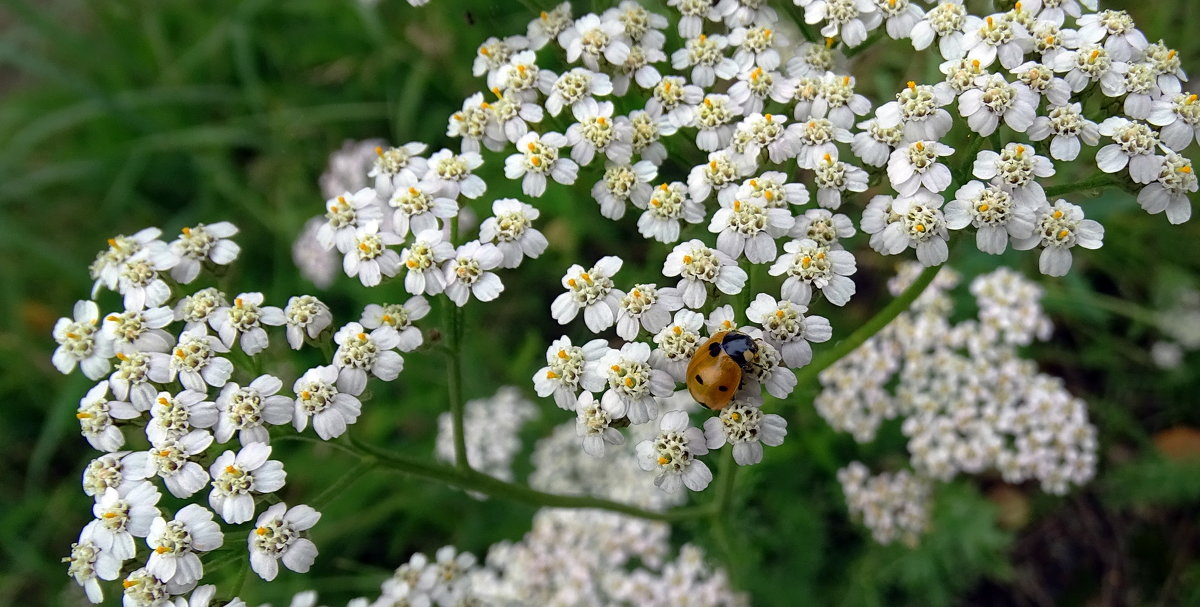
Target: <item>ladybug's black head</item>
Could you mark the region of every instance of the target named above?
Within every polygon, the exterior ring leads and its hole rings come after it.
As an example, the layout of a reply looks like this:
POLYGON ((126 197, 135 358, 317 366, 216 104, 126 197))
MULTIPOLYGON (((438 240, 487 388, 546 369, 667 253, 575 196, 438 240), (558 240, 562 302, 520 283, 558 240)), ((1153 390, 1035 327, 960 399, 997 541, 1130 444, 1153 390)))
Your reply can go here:
POLYGON ((721 347, 737 364, 743 368, 747 366, 749 362, 755 359, 757 354, 757 346, 749 335, 735 331, 730 331, 725 336, 722 341, 721 347))

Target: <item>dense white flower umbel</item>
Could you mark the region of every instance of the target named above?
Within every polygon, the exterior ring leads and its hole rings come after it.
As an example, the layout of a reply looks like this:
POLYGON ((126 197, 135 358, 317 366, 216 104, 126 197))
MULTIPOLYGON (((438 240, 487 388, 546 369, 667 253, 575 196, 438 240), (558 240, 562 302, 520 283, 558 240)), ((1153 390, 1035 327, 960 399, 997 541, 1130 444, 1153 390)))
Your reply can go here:
MULTIPOLYGON (((321 515, 302 502, 313 482, 285 482, 283 457, 282 441, 308 430, 353 452, 364 437, 345 437, 374 392, 440 395, 423 376, 393 387, 407 357, 465 355, 461 345, 487 343, 512 365, 528 360, 528 342, 491 344, 485 323, 516 319, 500 296, 508 288, 533 314, 526 329, 562 326, 530 378, 537 397, 570 418, 536 449, 530 484, 540 491, 603 496, 659 511, 711 482, 709 451, 727 448, 738 465, 754 465, 786 438, 786 416, 808 365, 822 385, 811 405, 832 428, 871 441, 885 420, 894 420, 906 440, 908 468, 876 474, 855 462, 838 471, 849 511, 881 542, 915 542, 928 526, 933 483, 982 472, 1061 494, 1094 476, 1098 442, 1085 405, 1016 350, 1050 334, 1038 287, 1005 268, 971 283, 978 317, 951 323, 960 241, 1031 270, 1034 252, 1042 275, 1062 276, 1104 242, 1102 219, 1118 222, 1134 204, 1175 224, 1189 220, 1199 183, 1189 153, 1200 140, 1200 98, 1182 88, 1187 76, 1179 52, 1145 38, 1127 13, 1099 9, 1096 0, 1027 0, 986 15, 964 0, 796 0, 794 12, 762 0, 667 0, 664 15, 632 0, 576 16, 567 2, 532 17, 523 36, 487 31, 469 69, 480 83, 448 117, 436 142, 389 143, 383 139, 348 142, 335 152, 312 197, 312 217, 292 248, 302 276, 324 289, 340 274, 378 294, 342 318, 346 296, 283 295, 270 285, 237 285, 242 230, 224 220, 114 235, 88 268, 93 291, 53 326, 53 368, 92 380, 75 410, 81 439, 94 449, 80 486, 95 501, 94 514, 65 559, 69 574, 93 602, 104 600, 104 583, 122 579, 126 606, 205 605, 221 593, 204 582, 203 555, 223 546, 227 525, 247 525, 251 569, 269 581, 284 567, 305 573, 317 554, 306 534, 321 515), (899 316, 837 361, 829 312, 864 294, 900 294, 928 267, 925 291, 899 316), (867 44, 886 52, 929 52, 934 82, 883 83, 859 73, 867 44), (686 411, 713 372, 738 382, 727 405, 691 425, 686 411), (732 331, 746 350, 732 365, 713 336, 732 331), (893 274, 874 254, 916 256, 893 274), (1082 203, 1082 195, 1109 189, 1103 213, 1082 203), (565 269, 559 290, 547 284, 546 263, 565 269), (825 40, 797 40, 816 30, 825 40)), ((666 565, 667 525, 608 512, 543 510, 526 539, 495 549, 483 563, 449 545, 432 558, 416 555, 385 583, 379 604, 677 604, 676 598, 648 601, 647 593, 741 605, 721 572, 708 570, 693 547, 666 565), (633 558, 639 571, 616 576, 633 558)), ((537 409, 515 389, 472 402, 465 420, 437 410, 437 457, 452 463, 461 438, 477 474, 509 482, 523 424, 537 409)), ((853 317, 879 303, 853 303, 853 317)), ((838 340, 857 327, 837 325, 838 340)))

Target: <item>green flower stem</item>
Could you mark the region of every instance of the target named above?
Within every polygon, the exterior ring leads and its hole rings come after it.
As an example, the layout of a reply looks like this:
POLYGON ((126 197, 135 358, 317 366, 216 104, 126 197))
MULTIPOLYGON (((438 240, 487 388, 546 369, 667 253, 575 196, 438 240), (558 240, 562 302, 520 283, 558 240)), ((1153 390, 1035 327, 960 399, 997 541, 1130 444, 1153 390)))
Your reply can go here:
POLYGON ((590 508, 601 509, 646 519, 672 522, 709 516, 715 507, 711 504, 681 508, 661 512, 643 509, 632 505, 593 497, 555 494, 538 491, 522 485, 501 480, 471 469, 454 467, 390 452, 370 445, 352 441, 353 447, 372 465, 420 478, 437 481, 466 490, 479 492, 494 497, 541 507, 574 508, 590 508))
POLYGON ((908 310, 913 302, 918 298, 933 281, 942 266, 926 267, 915 281, 885 307, 864 323, 860 328, 813 360, 810 364, 799 370, 796 374, 799 386, 814 385, 818 374, 860 346, 886 326, 902 313, 908 310))
POLYGON ((1121 185, 1122 181, 1112 175, 1101 173, 1089 179, 1078 182, 1061 184, 1044 188, 1047 197, 1061 196, 1072 193, 1089 190, 1106 188, 1121 185))
POLYGON ((713 516, 719 518, 726 517, 731 512, 734 492, 734 488, 738 466, 733 456, 733 444, 726 444, 726 449, 722 456, 719 482, 714 500, 713 516))
POLYGON ((347 470, 339 479, 329 486, 320 494, 308 503, 315 509, 320 510, 330 501, 338 496, 361 478, 375 466, 374 460, 368 459, 361 459, 358 463, 347 470))
POLYGON ((461 344, 463 317, 463 309, 458 306, 453 306, 449 312, 450 320, 449 327, 450 351, 448 356, 447 373, 449 400, 453 431, 455 462, 458 468, 464 470, 470 470, 470 465, 468 459, 464 423, 464 405, 462 395, 461 344))

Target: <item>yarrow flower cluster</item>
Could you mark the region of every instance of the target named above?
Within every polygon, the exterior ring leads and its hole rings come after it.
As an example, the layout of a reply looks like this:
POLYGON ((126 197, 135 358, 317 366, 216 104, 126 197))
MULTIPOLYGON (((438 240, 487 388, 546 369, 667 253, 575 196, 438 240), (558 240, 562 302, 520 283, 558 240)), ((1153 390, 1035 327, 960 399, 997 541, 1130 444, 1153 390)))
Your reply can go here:
MULTIPOLYGON (((911 309, 838 362, 825 344, 848 333, 826 319, 872 280, 852 239, 860 230, 880 255, 912 255, 926 269, 952 262, 951 241, 971 238, 986 255, 1036 249, 1041 274, 1063 276, 1079 250, 1102 247, 1106 229, 1076 195, 1097 188, 1123 189, 1147 212, 1185 223, 1200 184, 1185 153, 1200 136, 1200 108, 1175 50, 1146 39, 1124 11, 1097 11, 1094 0, 1032 1, 978 16, 959 0, 925 6, 908 0, 794 0, 807 26, 797 31, 761 0, 668 0, 670 17, 625 0, 606 11, 575 16, 569 2, 534 17, 525 35, 488 38, 478 46, 471 72, 483 82, 446 121, 449 144, 351 142, 335 153, 321 182, 323 205, 292 250, 310 281, 328 285, 337 268, 374 292, 404 295, 365 306, 358 319, 335 322, 333 310, 312 294, 272 302, 261 292, 192 287, 239 256, 238 228, 226 221, 185 227, 171 240, 155 227, 111 238, 90 267, 94 293, 54 326, 54 367, 98 381, 78 404, 81 435, 101 454, 83 477, 96 512, 68 556, 70 573, 94 602, 123 571, 126 604, 155 605, 187 593, 206 602, 199 556, 220 547, 226 525, 247 525, 247 559, 261 578, 310 569, 318 551, 306 534, 321 518, 312 507, 256 498, 282 489, 287 476, 268 443, 273 432, 312 429, 322 441, 340 437, 360 416, 372 381, 396 381, 409 355, 427 347, 460 356, 461 309, 526 292, 511 274, 551 249, 554 221, 607 218, 615 233, 651 241, 567 267, 555 296, 543 306, 560 326, 581 320, 591 336, 555 338, 532 382, 535 393, 576 416, 554 439, 584 453, 569 473, 594 475, 621 465, 621 483, 659 486, 654 499, 631 489, 615 496, 664 509, 711 484, 710 452, 728 447, 737 465, 754 465, 787 437, 782 409, 808 366, 823 386, 814 406, 832 427, 870 441, 883 419, 901 418, 914 471, 872 477, 857 463, 839 473, 850 508, 881 540, 914 542, 925 526, 929 483, 994 469, 1009 483, 1036 479, 1047 492, 1063 493, 1094 475, 1096 440, 1084 403, 1016 354, 1016 348, 1048 335, 1035 286, 1004 270, 974 280, 979 317, 952 325, 947 291, 958 280, 947 270, 911 309), (939 54, 941 82, 900 84, 873 101, 848 67, 861 44, 886 38, 939 54), (322 363, 303 370, 261 368, 285 341, 291 349, 322 348, 322 363), (191 503, 172 513, 159 506, 160 486, 184 501, 207 492, 209 508, 191 503), (722 391, 718 411, 696 411, 692 394, 722 391), (452 325, 426 334, 419 325, 436 305, 452 325), (521 198, 493 198, 500 176, 520 183, 521 198), (545 203, 559 186, 591 191, 586 195, 545 203), (1096 148, 1095 165, 1076 162, 1085 147, 1096 148), (825 41, 789 39, 815 29, 825 41)), ((410 561, 382 588, 387 601, 444 605, 535 596, 547 604, 562 599, 555 581, 538 582, 549 561, 578 561, 563 577, 604 581, 579 596, 641 604, 680 604, 666 587, 707 587, 695 604, 736 603, 693 550, 652 573, 613 574, 633 557, 649 566, 664 563, 665 544, 648 541, 611 558, 548 545, 562 528, 583 546, 610 545, 594 533, 627 525, 599 512, 577 518, 544 510, 530 535, 481 564, 452 548, 410 561)), ((530 406, 512 390, 443 415, 437 453, 446 460, 466 443, 472 473, 506 483, 530 406)), ((920 267, 907 265, 892 286, 913 282, 920 267)), ((567 481, 563 491, 588 492, 567 481)))

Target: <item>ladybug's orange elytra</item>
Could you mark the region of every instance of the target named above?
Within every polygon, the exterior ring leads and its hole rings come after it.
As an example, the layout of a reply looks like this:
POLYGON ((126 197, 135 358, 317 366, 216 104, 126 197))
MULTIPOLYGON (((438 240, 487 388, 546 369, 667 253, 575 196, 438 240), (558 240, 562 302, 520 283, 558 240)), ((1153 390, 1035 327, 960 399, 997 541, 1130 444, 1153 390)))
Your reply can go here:
POLYGON ((687 368, 686 383, 690 393, 697 402, 709 409, 719 410, 725 407, 731 402, 741 383, 744 368, 758 353, 752 338, 738 331, 723 331, 715 334, 698 348, 691 359, 687 368))

